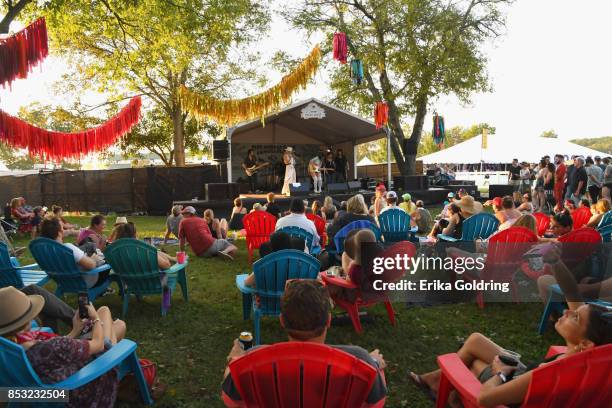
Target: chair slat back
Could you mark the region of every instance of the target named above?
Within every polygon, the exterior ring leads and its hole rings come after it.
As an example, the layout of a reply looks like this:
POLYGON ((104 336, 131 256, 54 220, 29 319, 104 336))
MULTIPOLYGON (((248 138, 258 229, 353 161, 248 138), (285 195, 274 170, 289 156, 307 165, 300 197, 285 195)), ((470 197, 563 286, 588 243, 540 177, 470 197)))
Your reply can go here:
POLYGON ((23 287, 24 285, 23 281, 20 274, 16 270, 11 261, 9 253, 7 243, 0 241, 0 288, 5 287, 12 286, 19 289, 23 287))
POLYGON ((490 213, 481 212, 465 219, 462 226, 462 241, 473 241, 477 239, 487 239, 499 228, 499 221, 490 213))
POLYGON ((604 228, 604 227, 612 225, 612 210, 610 211, 609 211, 604 214, 597 227, 600 228, 604 228))
POLYGON ((229 367, 232 378, 244 402, 247 407, 285 408, 304 407, 337 408, 350 408, 363 406, 376 378, 376 371, 373 367, 353 356, 340 350, 321 344, 298 342, 288 342, 261 347, 248 353, 245 357, 232 361, 229 367))
POLYGON ((50 239, 41 237, 30 242, 29 249, 41 270, 43 270, 62 288, 64 293, 68 293, 87 292, 87 287, 78 268, 71 250, 60 243, 50 239))
POLYGON ((533 214, 534 218, 535 216, 538 233, 539 236, 543 236, 548 229, 550 225, 550 218, 549 216, 545 214, 540 212, 537 212, 533 214))
POLYGON ((279 251, 272 253, 257 261, 253 265, 253 271, 255 275, 256 285, 256 295, 259 299, 258 306, 260 310, 263 314, 274 315, 280 314, 280 298, 284 292, 286 281, 290 279, 316 279, 320 268, 320 262, 312 256, 301 251, 289 249, 279 251))
POLYGON ((136 239, 128 238, 122 238, 109 245, 104 252, 107 263, 110 264, 114 272, 119 275, 122 283, 127 286, 128 290, 132 293, 139 294, 159 294, 162 290, 160 278, 160 272, 157 259, 157 251, 154 247, 136 239))
POLYGON ((602 238, 603 242, 608 243, 612 242, 612 223, 600 228, 599 226, 598 231, 602 238))
POLYGON ((590 209, 586 207, 580 207, 575 210, 571 215, 573 220, 573 229, 576 230, 581 228, 587 224, 590 219, 592 215, 590 209))
POLYGON ((602 241, 602 237, 599 232, 592 228, 588 227, 584 227, 579 229, 575 229, 564 235, 558 238, 558 241, 563 243, 562 252, 562 260, 570 269, 592 255, 598 248, 602 241))
POLYGON ((254 211, 243 216, 243 223, 246 233, 247 244, 250 248, 255 249, 259 248, 262 243, 269 241, 270 235, 274 232, 277 220, 275 216, 265 211, 254 211))
POLYGON ((4 338, 0 337, 0 384, 5 387, 38 387, 42 384, 38 376, 33 369, 30 364, 23 347, 4 338))
POLYGON ((367 220, 356 220, 346 225, 341 229, 334 235, 334 241, 338 255, 344 251, 344 241, 349 232, 355 229, 364 229, 368 228, 372 230, 376 237, 377 241, 381 240, 382 233, 378 227, 367 220))
POLYGON ((523 254, 529 250, 534 244, 538 242, 538 237, 534 232, 525 227, 511 227, 492 235, 489 239, 487 249, 487 256, 483 275, 483 279, 488 279, 492 277, 497 280, 506 281, 511 278, 523 259, 523 254))
POLYGON ((286 226, 278 230, 284 232, 293 237, 300 238, 304 239, 306 246, 310 252, 312 252, 313 246, 313 240, 314 238, 312 233, 301 228, 294 226, 286 226))
POLYGON ((408 233, 410 229, 410 215, 400 208, 391 208, 384 211, 378 216, 378 220, 381 232, 386 242, 398 242, 408 239, 408 233))

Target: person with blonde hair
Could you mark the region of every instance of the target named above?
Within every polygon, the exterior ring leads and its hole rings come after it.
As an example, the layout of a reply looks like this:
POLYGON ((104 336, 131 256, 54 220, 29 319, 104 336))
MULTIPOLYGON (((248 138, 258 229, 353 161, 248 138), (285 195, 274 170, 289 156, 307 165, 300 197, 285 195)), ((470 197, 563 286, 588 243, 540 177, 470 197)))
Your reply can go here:
POLYGON ((333 245, 333 238, 338 231, 353 221, 362 220, 368 221, 375 224, 374 218, 368 214, 368 209, 365 203, 364 197, 360 194, 356 194, 347 201, 347 211, 343 214, 335 219, 332 224, 328 227, 327 231, 329 239, 328 241, 330 245, 333 245))
POLYGON ((180 223, 183 218, 181 212, 183 208, 181 205, 174 205, 171 209, 171 214, 167 217, 166 222, 166 232, 164 238, 164 244, 166 244, 172 233, 178 239, 178 235, 179 227, 180 223))
POLYGON ((610 203, 607 199, 599 199, 593 207, 592 212, 592 216, 586 225, 588 227, 596 228, 606 213, 612 210, 612 207, 610 203))
POLYGON ((215 218, 214 213, 212 209, 208 209, 204 211, 203 217, 207 223, 213 237, 216 238, 227 239, 228 224, 226 219, 224 218, 221 219, 215 218))
POLYGON ((515 227, 524 227, 532 231, 537 235, 538 235, 537 226, 537 221, 536 219, 533 215, 529 214, 524 214, 516 220, 512 226, 515 227))
POLYGON ((282 216, 281 211, 279 207, 275 202, 275 195, 273 192, 269 192, 266 197, 267 197, 267 200, 266 211, 277 218, 277 219, 281 217, 282 216))
POLYGON ((331 196, 326 196, 324 199, 322 210, 322 214, 324 219, 325 219, 329 222, 333 221, 334 218, 337 211, 337 210, 333 202, 333 200, 331 196))

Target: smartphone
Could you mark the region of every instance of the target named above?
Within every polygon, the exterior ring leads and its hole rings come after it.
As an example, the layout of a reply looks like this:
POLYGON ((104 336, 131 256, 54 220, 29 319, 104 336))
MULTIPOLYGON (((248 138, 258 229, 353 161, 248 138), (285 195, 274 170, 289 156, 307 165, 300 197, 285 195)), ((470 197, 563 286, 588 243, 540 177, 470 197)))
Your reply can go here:
POLYGON ((514 366, 512 367, 518 366, 519 362, 519 360, 514 357, 507 354, 500 354, 499 357, 500 360, 505 364, 509 366, 514 366))
POLYGON ((85 319, 89 317, 89 314, 87 308, 88 303, 89 305, 88 293, 86 292, 79 292, 78 297, 78 304, 79 316, 81 319, 85 319))

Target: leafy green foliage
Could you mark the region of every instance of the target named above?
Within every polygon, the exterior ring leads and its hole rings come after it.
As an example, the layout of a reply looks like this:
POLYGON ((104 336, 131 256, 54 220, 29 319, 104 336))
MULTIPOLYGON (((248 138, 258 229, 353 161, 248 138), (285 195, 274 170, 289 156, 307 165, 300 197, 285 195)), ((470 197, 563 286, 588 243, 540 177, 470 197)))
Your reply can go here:
POLYGON ((575 139, 571 140, 571 142, 596 150, 612 155, 612 136, 606 136, 608 137, 592 138, 587 138, 575 139))
POLYGON ((558 135, 555 130, 551 129, 551 130, 544 131, 540 136, 540 137, 545 138, 558 138, 558 135))
MULTIPOLYGON (((496 128, 486 123, 479 124, 476 124, 466 128, 458 126, 446 129, 446 139, 444 144, 444 148, 447 148, 482 134, 484 129, 487 129, 489 135, 495 134, 496 128)), ((440 149, 434 142, 431 132, 426 132, 420 142, 419 149, 419 156, 427 155, 439 151, 440 149)))

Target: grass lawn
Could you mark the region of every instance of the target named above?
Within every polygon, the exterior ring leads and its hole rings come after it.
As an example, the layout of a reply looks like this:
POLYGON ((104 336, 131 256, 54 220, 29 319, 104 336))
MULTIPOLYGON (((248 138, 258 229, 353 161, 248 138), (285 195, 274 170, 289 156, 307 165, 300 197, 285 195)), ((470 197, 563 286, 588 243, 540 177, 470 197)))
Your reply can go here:
MULTIPOLYGON (((137 342, 139 356, 153 360, 158 364, 160 380, 169 386, 167 394, 155 405, 166 407, 221 407, 220 386, 227 356, 233 341, 242 330, 253 331, 252 322, 242 320, 241 297, 235 286, 235 275, 249 271, 244 239, 237 242, 240 251, 234 263, 214 259, 203 259, 191 256, 187 269, 190 301, 186 304, 182 299, 178 285, 168 317, 162 318, 160 314, 160 300, 158 296, 148 297, 139 302, 135 298, 131 300, 126 320, 129 338, 137 342)), ((370 350, 378 347, 387 362, 386 376, 389 390, 387 407, 429 407, 433 406, 407 379, 408 370, 422 372, 436 368, 435 355, 456 351, 463 340, 472 332, 478 331, 492 338, 504 347, 522 353, 524 361, 535 361, 543 357, 549 345, 561 343, 561 338, 551 330, 542 337, 537 334, 537 325, 543 308, 542 304, 487 304, 484 311, 479 310, 475 303, 408 308, 402 303, 395 303, 398 327, 390 326, 383 305, 370 309, 375 321, 364 324, 364 335, 356 335, 350 325, 332 326, 328 333, 327 343, 332 344, 355 344, 370 350)), ((129 217, 136 223, 139 236, 163 236, 164 217, 129 217)), ((282 342, 286 338, 276 318, 268 317, 262 320, 262 343, 282 342)), ((96 300, 96 306, 108 305, 116 318, 121 316, 121 300, 118 295, 110 295, 96 300)), ((89 219, 85 217, 69 217, 70 222, 86 225, 89 219)), ((66 301, 74 307, 77 302, 75 296, 68 296, 66 301)), ((27 252, 21 259, 22 263, 33 261, 27 252)), ((28 245, 25 238, 16 239, 16 245, 28 245)), ((179 246, 169 246, 167 251, 173 255, 179 246)), ((53 282, 46 287, 53 291, 53 282)), ((109 217, 108 221, 111 226, 113 219, 109 217)))

